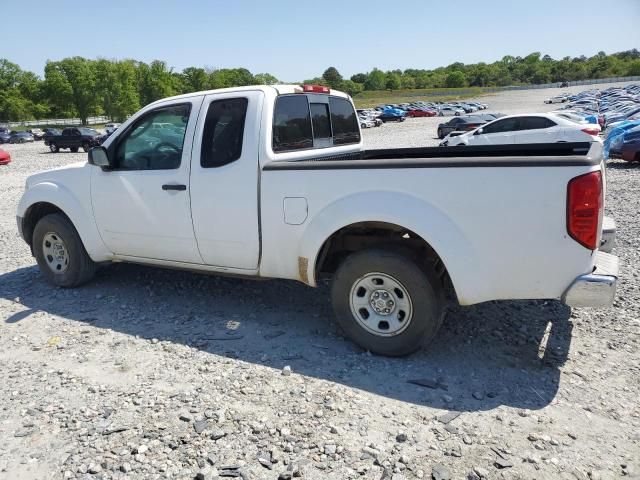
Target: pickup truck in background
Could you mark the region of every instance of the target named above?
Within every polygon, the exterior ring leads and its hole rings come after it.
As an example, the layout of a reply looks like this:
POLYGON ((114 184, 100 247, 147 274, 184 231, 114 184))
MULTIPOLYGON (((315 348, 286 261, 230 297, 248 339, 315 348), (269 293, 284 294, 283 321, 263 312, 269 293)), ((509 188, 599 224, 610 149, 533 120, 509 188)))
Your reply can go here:
POLYGON ((32 251, 45 278, 54 285, 71 288, 91 280, 98 264, 120 261, 250 277, 293 279, 315 287, 322 277, 332 278, 331 298, 338 323, 352 340, 373 353, 396 356, 410 353, 435 336, 449 301, 467 305, 494 300, 519 299, 559 299, 572 306, 609 306, 614 300, 618 274, 618 258, 608 253, 616 231, 610 220, 603 235, 604 174, 600 142, 364 150, 355 109, 349 96, 326 87, 285 85, 240 87, 188 94, 153 102, 127 120, 104 144, 89 151, 88 161, 30 176, 17 211, 18 229, 32 251))
POLYGON ((54 153, 58 152, 62 148, 69 149, 73 152, 78 152, 81 147, 86 153, 93 147, 99 145, 100 133, 93 129, 85 127, 72 127, 64 129, 60 135, 44 136, 44 141, 45 145, 49 146, 50 151, 54 153))

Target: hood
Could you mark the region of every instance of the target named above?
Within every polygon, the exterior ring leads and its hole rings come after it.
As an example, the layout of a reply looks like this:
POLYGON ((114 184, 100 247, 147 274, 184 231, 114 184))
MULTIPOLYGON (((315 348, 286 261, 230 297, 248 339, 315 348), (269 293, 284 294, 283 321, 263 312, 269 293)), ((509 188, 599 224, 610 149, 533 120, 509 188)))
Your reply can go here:
POLYGON ((86 160, 61 167, 36 173, 28 177, 26 181, 26 190, 39 183, 49 182, 59 184, 63 184, 67 181, 74 181, 77 179, 89 182, 90 166, 86 160))

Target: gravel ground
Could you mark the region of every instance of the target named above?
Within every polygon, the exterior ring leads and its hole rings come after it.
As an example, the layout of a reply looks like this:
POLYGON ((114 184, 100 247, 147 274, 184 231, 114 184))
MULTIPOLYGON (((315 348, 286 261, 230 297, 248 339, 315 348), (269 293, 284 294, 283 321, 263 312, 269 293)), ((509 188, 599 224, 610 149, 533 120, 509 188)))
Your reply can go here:
MULTIPOLYGON (((497 302, 453 310, 430 349, 402 359, 379 358, 362 351, 340 336, 332 319, 326 285, 316 290, 286 281, 256 282, 119 264, 102 269, 91 284, 76 290, 57 289, 45 284, 15 226, 15 209, 28 174, 86 158, 86 154, 48 153, 42 143, 6 147, 15 161, 0 170, 0 360, 0 478, 157 479, 209 479, 232 477, 247 479, 478 479, 589 479, 640 478, 639 338, 640 330, 640 219, 638 211, 640 168, 618 161, 608 163, 608 209, 619 225, 617 252, 623 264, 618 300, 609 310, 570 309, 558 302, 497 302)), ((364 131, 367 146, 433 145, 436 119, 411 119, 404 123, 364 131)), ((493 111, 511 112, 546 111, 541 101, 556 91, 508 92, 487 97, 493 111)))

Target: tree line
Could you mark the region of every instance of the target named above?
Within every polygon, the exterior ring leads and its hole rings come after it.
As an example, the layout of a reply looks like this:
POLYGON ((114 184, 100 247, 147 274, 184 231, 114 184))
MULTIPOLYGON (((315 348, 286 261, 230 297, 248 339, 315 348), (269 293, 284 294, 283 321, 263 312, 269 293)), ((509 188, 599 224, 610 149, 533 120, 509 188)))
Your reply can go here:
MULTIPOLYGON (((79 117, 84 124, 91 115, 104 115, 116 121, 122 121, 141 107, 163 97, 196 91, 237 86, 278 83, 278 78, 268 73, 253 74, 245 68, 217 69, 190 67, 178 72, 169 67, 166 62, 158 60, 148 63, 132 60, 89 59, 81 57, 71 57, 56 61, 47 61, 42 78, 5 59, 0 59, 0 121, 17 121, 46 118, 64 118, 79 117)), ((557 60, 537 52, 521 57, 506 56, 493 63, 464 64, 459 62, 432 70, 414 69, 384 71, 377 68, 365 73, 358 73, 345 80, 335 67, 328 67, 321 77, 306 80, 302 83, 322 84, 345 91, 353 96, 367 90, 383 90, 504 86, 581 80, 585 79, 640 75, 640 51, 633 49, 608 55, 603 51, 591 57, 567 57, 557 60)))

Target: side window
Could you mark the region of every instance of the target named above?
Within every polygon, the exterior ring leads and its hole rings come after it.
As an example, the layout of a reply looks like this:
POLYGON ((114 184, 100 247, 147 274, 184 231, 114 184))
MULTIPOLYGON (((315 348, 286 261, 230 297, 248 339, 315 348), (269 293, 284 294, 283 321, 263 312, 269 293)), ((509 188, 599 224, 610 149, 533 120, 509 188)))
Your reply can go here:
POLYGON ((308 100, 306 95, 288 95, 278 97, 275 108, 273 131, 273 150, 276 152, 282 152, 301 149, 313 148, 313 143, 309 105, 308 100))
POLYGON ((551 127, 556 125, 556 123, 549 119, 542 117, 521 117, 520 120, 519 130, 524 130, 543 129, 551 127))
POLYGON ((360 142, 360 137, 359 126, 355 111, 351 103, 347 99, 336 97, 329 97, 329 107, 331 114, 331 123, 333 131, 333 145, 342 145, 356 143, 360 142))
POLYGON ((513 131, 517 128, 518 122, 518 118, 509 118, 507 119, 500 120, 492 123, 483 127, 483 134, 495 133, 499 133, 513 131))
POLYGON ((117 168, 125 170, 150 170, 177 169, 180 165, 185 134, 191 107, 190 103, 163 107, 148 113, 134 123, 118 143, 116 151, 116 160, 117 168))
POLYGON ((232 98, 214 101, 209 105, 204 127, 200 162, 202 167, 207 168, 224 166, 240 158, 242 151, 244 129, 248 102, 247 98, 232 98))
POLYGON ((310 103, 311 117, 312 115, 313 135, 314 139, 323 139, 331 137, 331 128, 329 118, 329 111, 327 103, 310 103))

